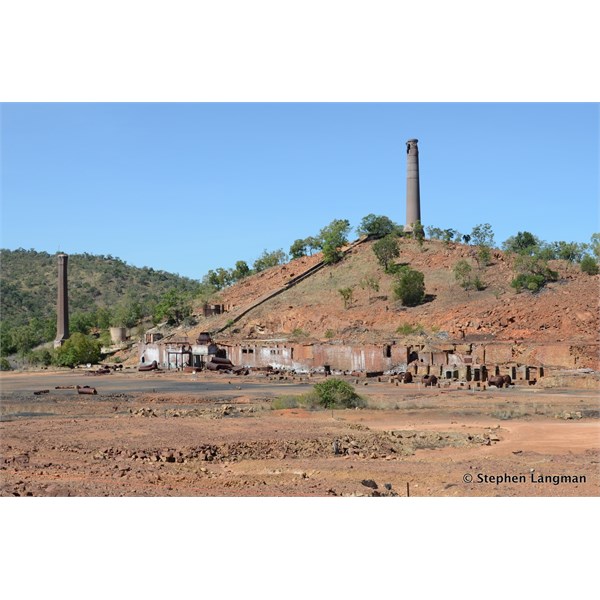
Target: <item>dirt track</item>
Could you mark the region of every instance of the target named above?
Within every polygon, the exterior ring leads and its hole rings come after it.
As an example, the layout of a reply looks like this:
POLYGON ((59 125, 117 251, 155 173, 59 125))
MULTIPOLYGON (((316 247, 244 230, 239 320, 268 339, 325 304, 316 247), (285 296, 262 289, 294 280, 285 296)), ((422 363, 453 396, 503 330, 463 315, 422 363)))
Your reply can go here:
POLYGON ((370 406, 361 410, 311 411, 299 408, 272 410, 272 398, 308 391, 311 382, 297 379, 277 380, 209 375, 119 373, 95 378, 75 373, 2 374, 2 422, 0 426, 0 494, 5 495, 62 496, 308 496, 359 495, 406 496, 408 483, 411 496, 598 496, 600 491, 600 408, 596 391, 548 390, 525 388, 476 392, 374 382, 358 387, 370 406), (62 385, 94 385, 99 395, 79 395, 72 389, 54 389, 62 385), (500 483, 490 480, 495 476, 511 476, 500 483), (36 396, 32 392, 44 389, 50 392, 36 396))

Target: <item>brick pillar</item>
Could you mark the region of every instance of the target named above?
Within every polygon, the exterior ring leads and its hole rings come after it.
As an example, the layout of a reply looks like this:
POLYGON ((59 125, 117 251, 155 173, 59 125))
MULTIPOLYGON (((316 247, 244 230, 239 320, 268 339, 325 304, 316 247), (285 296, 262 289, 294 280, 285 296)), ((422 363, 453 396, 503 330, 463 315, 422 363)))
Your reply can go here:
POLYGON ((68 255, 62 253, 57 255, 58 267, 58 282, 57 305, 57 332, 53 347, 60 347, 69 337, 68 301, 67 276, 67 271, 68 255))
POLYGON ((410 232, 415 221, 421 221, 420 204, 419 164, 418 157, 418 139, 411 139, 406 142, 407 150, 407 166, 406 189, 406 223, 405 230, 410 232))

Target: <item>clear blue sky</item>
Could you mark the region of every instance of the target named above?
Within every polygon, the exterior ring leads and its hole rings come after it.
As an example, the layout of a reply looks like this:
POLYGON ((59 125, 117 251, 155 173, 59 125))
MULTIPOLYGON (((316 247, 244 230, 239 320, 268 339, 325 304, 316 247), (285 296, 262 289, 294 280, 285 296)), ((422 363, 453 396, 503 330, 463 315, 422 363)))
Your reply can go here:
POLYGON ((287 249, 295 239, 313 235, 335 218, 347 218, 355 228, 367 213, 384 214, 403 225, 405 217, 406 139, 419 138, 422 220, 425 226, 451 227, 467 234, 475 224, 491 222, 498 245, 519 230, 527 230, 548 241, 561 240, 586 242, 599 227, 599 113, 597 104, 406 104, 402 103, 158 104, 14 104, 1 105, 2 247, 114 255, 135 266, 149 266, 200 279, 210 268, 232 267, 237 259, 252 263, 264 249, 287 249))

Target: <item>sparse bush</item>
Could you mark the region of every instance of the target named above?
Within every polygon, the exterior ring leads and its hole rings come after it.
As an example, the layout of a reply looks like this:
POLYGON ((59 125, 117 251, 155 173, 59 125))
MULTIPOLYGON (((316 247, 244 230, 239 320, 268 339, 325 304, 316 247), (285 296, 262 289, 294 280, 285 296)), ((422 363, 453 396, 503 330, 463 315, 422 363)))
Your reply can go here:
POLYGON ((291 335, 294 337, 302 337, 306 336, 306 332, 302 329, 300 328, 296 328, 292 331, 291 335))
POLYGON ((528 290, 534 293, 540 290, 545 285, 546 281, 545 276, 538 274, 520 274, 512 280, 511 285, 518 293, 524 290, 528 290))
POLYGON ((472 268, 470 264, 465 260, 461 260, 457 262, 453 269, 456 281, 466 290, 470 288, 472 284, 471 277, 472 268))
POLYGON ((45 348, 40 349, 29 352, 26 358, 30 365, 36 366, 39 365, 45 366, 49 366, 52 362, 53 357, 51 352, 45 348))
POLYGON ((581 271, 590 275, 594 275, 598 274, 600 270, 598 265, 594 259, 591 256, 587 255, 583 257, 580 263, 581 271))
POLYGON ((455 264, 454 271, 455 277, 458 283, 466 290, 474 289, 478 291, 485 289, 486 285, 481 279, 479 275, 472 277, 472 267, 466 260, 462 260, 455 264))
POLYGON ((425 233, 424 228, 420 221, 416 221, 413 225, 413 236, 418 242, 419 246, 423 246, 423 241, 425 237, 425 233))
POLYGON ((518 256, 514 264, 514 268, 517 273, 517 277, 512 280, 511 285, 518 293, 524 290, 528 290, 534 293, 540 290, 549 281, 556 281, 558 278, 558 273, 552 270, 548 267, 547 262, 535 256, 531 256, 523 254, 518 256))
POLYGON ((479 246, 475 255, 479 268, 484 267, 490 265, 492 256, 490 248, 486 246, 479 246))
POLYGON ((400 274, 396 283, 393 288, 395 297, 401 301, 404 306, 416 306, 424 301, 425 295, 424 273, 408 268, 403 270, 400 274))
POLYGON ((265 249, 261 255, 253 264, 254 269, 256 272, 260 272, 272 267, 285 263, 287 259, 286 253, 281 249, 270 252, 265 249))
POLYGON ((335 332, 331 329, 327 329, 324 334, 324 337, 328 339, 335 337, 335 332))
POLYGON ((357 394, 352 385, 342 380, 335 378, 330 378, 325 381, 314 385, 314 392, 318 397, 320 405, 326 408, 351 408, 365 406, 365 401, 361 396, 357 394))
POLYGON ((371 291, 379 292, 380 288, 379 283, 379 279, 373 276, 367 275, 360 281, 360 285, 362 289, 368 289, 369 303, 371 299, 371 291))
POLYGON ((3 357, 1 358, 0 359, 0 371, 8 371, 12 370, 12 368, 7 358, 3 357))
POLYGON ((485 290, 487 286, 485 282, 481 280, 479 276, 477 275, 473 281, 472 284, 476 291, 481 291, 485 290))
POLYGON ((418 323, 413 325, 405 323, 396 328, 396 333, 406 336, 411 335, 417 334, 421 334, 426 333, 422 325, 418 323))
POLYGON ((285 409, 296 408, 299 406, 298 397, 294 396, 279 396, 281 397, 274 398, 271 404, 271 408, 274 410, 281 410, 285 409))
POLYGON ((344 303, 344 309, 348 309, 352 302, 353 298, 353 288, 351 287, 345 287, 347 288, 342 288, 338 289, 339 294, 341 295, 344 303))

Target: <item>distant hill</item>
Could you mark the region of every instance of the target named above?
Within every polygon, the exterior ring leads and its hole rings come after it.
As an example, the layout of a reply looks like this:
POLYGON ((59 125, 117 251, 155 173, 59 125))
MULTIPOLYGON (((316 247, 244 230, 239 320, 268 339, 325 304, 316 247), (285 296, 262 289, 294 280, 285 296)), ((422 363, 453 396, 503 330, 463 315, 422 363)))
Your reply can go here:
MULTIPOLYGON (((120 259, 112 256, 84 254, 69 254, 68 267, 69 303, 70 314, 91 312, 98 308, 113 308, 129 297, 144 306, 156 302, 163 294, 174 288, 182 291, 195 292, 198 282, 188 278, 146 267, 140 268, 129 265, 120 259)), ((0 249, 0 314, 3 330, 27 324, 34 318, 45 320, 55 318, 57 289, 57 261, 55 255, 24 249, 13 250, 0 249)))

